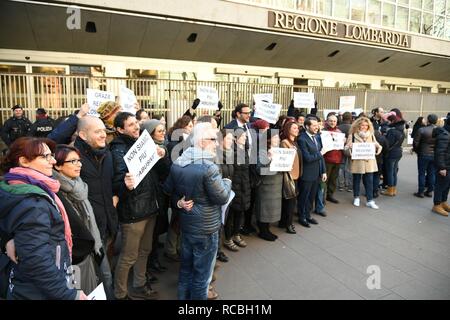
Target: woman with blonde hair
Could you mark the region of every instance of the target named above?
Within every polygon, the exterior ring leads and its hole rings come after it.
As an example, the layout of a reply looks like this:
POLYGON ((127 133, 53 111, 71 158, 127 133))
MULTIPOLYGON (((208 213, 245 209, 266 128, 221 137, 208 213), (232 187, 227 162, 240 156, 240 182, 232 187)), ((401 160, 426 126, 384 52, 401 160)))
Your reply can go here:
MULTIPOLYGON (((360 205, 360 184, 362 178, 365 189, 367 201, 366 206, 375 209, 380 209, 375 203, 373 199, 373 173, 378 171, 378 169, 375 157, 372 159, 363 159, 351 160, 351 170, 353 178, 353 190, 354 198, 353 205, 359 207, 360 205)), ((355 120, 350 129, 346 144, 344 151, 350 156, 352 156, 353 144, 358 143, 371 143, 375 144, 375 152, 377 156, 383 149, 374 136, 374 129, 370 120, 366 117, 362 117, 355 120)))

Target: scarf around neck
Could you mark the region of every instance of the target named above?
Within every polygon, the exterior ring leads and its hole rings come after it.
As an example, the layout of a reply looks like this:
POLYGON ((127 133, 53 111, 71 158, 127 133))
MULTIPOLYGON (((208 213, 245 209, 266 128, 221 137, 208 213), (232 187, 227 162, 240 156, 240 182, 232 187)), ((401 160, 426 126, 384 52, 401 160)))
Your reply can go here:
POLYGON ((64 224, 64 232, 66 241, 69 251, 70 256, 72 256, 72 234, 68 217, 65 209, 61 201, 56 194, 59 190, 61 184, 56 180, 41 173, 33 169, 20 167, 15 167, 11 169, 6 173, 4 177, 7 183, 11 185, 18 184, 30 184, 38 187, 45 191, 56 204, 59 211, 62 217, 64 224))

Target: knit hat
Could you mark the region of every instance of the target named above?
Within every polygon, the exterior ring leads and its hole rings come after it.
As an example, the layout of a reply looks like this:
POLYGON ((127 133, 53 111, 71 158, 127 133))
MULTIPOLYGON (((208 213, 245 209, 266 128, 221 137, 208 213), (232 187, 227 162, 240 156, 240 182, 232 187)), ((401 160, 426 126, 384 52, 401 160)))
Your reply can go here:
POLYGON ((107 120, 118 111, 120 110, 120 105, 113 101, 105 101, 98 107, 97 112, 100 116, 101 119, 105 121, 107 120))
POLYGON ((148 131, 150 135, 152 134, 158 125, 161 125, 161 123, 160 121, 155 119, 150 119, 152 120, 147 120, 145 121, 140 125, 141 129, 144 129, 148 131))

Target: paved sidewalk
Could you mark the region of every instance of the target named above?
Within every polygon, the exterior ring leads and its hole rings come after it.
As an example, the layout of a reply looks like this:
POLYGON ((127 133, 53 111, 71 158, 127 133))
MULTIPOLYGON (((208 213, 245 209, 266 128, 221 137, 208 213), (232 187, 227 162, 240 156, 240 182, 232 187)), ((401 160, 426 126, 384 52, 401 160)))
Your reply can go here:
MULTIPOLYGON (((239 300, 252 299, 293 299, 297 300, 310 299, 450 299, 450 219, 431 212, 432 198, 419 199, 413 196, 417 186, 416 156, 405 153, 400 163, 398 195, 393 198, 380 195, 376 201, 381 210, 374 210, 365 207, 365 198, 361 198, 361 208, 352 207, 352 194, 344 191, 335 194, 340 203, 336 205, 328 203, 326 208, 328 217, 313 216, 320 224, 307 230, 296 223, 297 235, 290 235, 275 226, 271 228, 280 238, 274 242, 267 242, 255 236, 244 237, 249 246, 236 253, 225 251, 231 260, 227 263, 222 263, 217 273, 216 289, 221 299, 235 299, 239 300), (381 271, 381 289, 368 290, 366 283, 369 276, 366 269, 372 265, 379 266, 381 271)), ((162 261, 170 270, 159 276, 161 282, 154 287, 160 292, 163 299, 175 299, 178 274, 178 265, 161 258, 162 261)))

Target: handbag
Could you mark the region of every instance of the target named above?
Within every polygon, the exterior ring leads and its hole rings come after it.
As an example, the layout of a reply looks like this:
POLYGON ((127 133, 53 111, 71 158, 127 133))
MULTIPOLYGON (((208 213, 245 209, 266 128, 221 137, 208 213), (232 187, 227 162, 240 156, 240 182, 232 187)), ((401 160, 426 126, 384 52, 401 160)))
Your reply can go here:
POLYGON ((298 191, 296 186, 296 182, 292 179, 290 172, 284 172, 283 175, 283 186, 282 190, 284 199, 292 199, 297 197, 298 195, 298 191))

